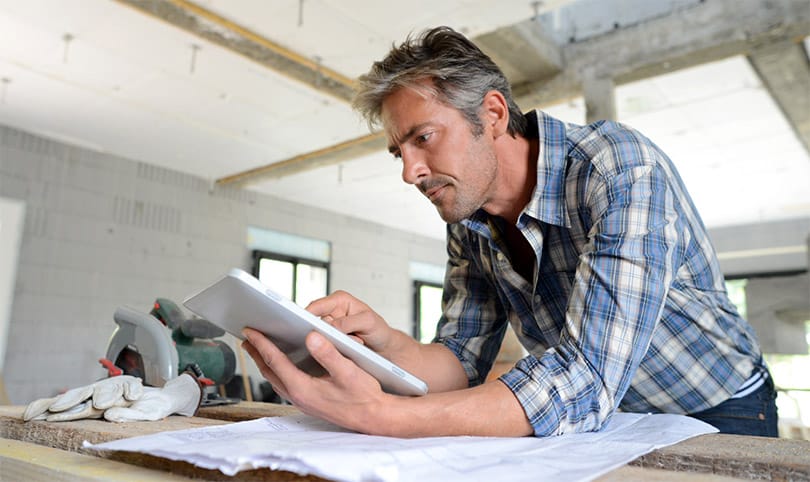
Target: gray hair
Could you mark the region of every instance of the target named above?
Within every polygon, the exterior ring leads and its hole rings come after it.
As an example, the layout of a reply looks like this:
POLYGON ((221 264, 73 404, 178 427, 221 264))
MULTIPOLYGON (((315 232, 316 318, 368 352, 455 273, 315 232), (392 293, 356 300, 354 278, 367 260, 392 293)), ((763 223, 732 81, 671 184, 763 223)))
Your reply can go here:
POLYGON ((494 62, 466 37, 450 28, 442 26, 426 30, 415 37, 411 35, 399 46, 394 46, 384 59, 373 64, 369 72, 358 79, 358 88, 352 105, 366 120, 371 128, 381 123, 382 102, 392 93, 402 87, 407 87, 425 90, 423 81, 429 80, 432 87, 427 87, 439 101, 458 110, 470 124, 473 134, 477 136, 483 134, 483 125, 479 116, 485 94, 492 90, 499 91, 507 101, 509 113, 509 123, 507 129, 510 135, 526 135, 527 121, 512 97, 509 83, 502 72, 494 62))

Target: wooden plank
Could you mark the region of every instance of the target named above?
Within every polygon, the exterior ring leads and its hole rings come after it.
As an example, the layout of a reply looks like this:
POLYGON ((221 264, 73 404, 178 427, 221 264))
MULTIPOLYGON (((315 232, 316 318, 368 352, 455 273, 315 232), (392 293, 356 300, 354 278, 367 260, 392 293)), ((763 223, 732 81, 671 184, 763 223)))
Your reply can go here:
POLYGON ((237 404, 201 407, 197 415, 199 417, 235 422, 239 421, 254 420, 259 418, 268 417, 284 416, 300 414, 300 410, 295 406, 260 402, 249 402, 243 401, 237 404))
POLYGON ((692 438, 674 445, 657 450, 630 463, 641 467, 664 469, 672 471, 687 471, 710 473, 750 479, 789 480, 810 480, 810 441, 720 434, 709 434, 692 438))
POLYGON ((166 431, 225 424, 225 421, 196 417, 170 416, 163 420, 152 422, 147 421, 124 423, 114 423, 102 420, 81 420, 65 422, 22 422, 23 406, 0 406, 0 437, 17 440, 74 452, 93 454, 82 447, 82 443, 86 440, 93 444, 124 438, 150 434, 166 431))
POLYGON ((146 468, 134 466, 123 463, 24 442, 0 438, 0 477, 4 480, 24 480, 32 482, 75 481, 89 482, 93 481, 106 482, 112 480, 123 482, 136 482, 189 481, 194 479, 146 468))
POLYGON ((631 466, 626 466, 594 479, 599 482, 675 482, 679 481, 700 482, 730 482, 742 480, 738 478, 713 474, 686 472, 677 472, 665 470, 661 470, 631 466))

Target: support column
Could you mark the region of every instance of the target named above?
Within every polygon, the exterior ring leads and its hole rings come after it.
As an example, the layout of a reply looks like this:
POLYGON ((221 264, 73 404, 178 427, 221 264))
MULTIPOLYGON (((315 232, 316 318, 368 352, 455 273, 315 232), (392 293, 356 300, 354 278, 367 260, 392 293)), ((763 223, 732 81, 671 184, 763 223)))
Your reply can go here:
POLYGON ((586 77, 583 82, 583 87, 586 110, 586 122, 591 123, 600 120, 616 120, 615 91, 615 86, 613 80, 609 78, 590 77, 586 77))

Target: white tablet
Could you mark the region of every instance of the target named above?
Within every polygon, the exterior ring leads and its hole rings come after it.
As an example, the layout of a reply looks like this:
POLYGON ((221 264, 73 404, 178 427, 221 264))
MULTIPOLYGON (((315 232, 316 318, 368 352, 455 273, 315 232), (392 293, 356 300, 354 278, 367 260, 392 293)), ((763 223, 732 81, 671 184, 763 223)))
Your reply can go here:
POLYGON ((341 353, 377 379, 387 393, 415 396, 427 394, 427 384, 304 309, 290 300, 285 298, 264 285, 251 275, 239 269, 232 269, 228 274, 210 286, 186 299, 183 304, 193 312, 219 326, 239 339, 244 339, 241 330, 246 327, 251 327, 265 334, 301 369, 315 376, 325 373, 323 369, 310 355, 304 344, 305 336, 312 331, 316 331, 331 341, 341 353))

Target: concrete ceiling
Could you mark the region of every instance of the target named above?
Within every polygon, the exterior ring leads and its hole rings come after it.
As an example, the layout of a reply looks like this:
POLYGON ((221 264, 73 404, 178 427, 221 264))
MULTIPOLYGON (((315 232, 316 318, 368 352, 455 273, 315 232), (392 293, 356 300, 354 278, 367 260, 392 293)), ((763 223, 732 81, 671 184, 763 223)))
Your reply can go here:
POLYGON ((411 31, 445 23, 468 34, 503 67, 523 108, 541 108, 568 121, 583 123, 587 105, 601 94, 590 86, 615 86, 616 118, 640 129, 672 155, 710 227, 810 216, 810 75, 806 38, 810 30, 810 0, 548 0, 543 2, 466 0, 392 2, 360 0, 198 0, 194 3, 182 0, 0 0, 0 123, 62 141, 231 184, 441 239, 445 229, 429 202, 399 179, 400 165, 386 153, 379 135, 373 134, 348 106, 353 80, 411 31))

